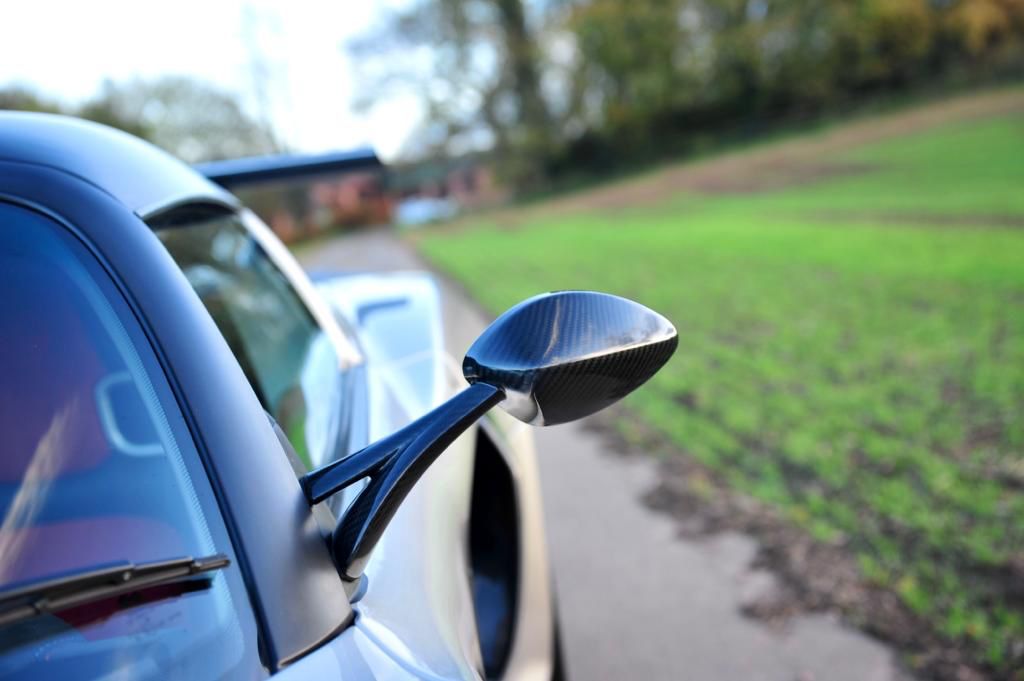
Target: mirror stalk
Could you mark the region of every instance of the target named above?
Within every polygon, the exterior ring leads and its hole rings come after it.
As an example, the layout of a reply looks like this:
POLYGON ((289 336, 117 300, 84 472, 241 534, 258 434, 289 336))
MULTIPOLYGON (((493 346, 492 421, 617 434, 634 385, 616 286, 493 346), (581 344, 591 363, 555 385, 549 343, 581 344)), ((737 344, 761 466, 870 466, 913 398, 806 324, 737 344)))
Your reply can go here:
POLYGON ((505 398, 503 390, 484 383, 475 383, 451 399, 395 433, 342 460, 326 465, 303 476, 300 481, 308 502, 312 504, 320 502, 362 478, 369 477, 370 481, 348 508, 332 534, 332 551, 335 562, 345 579, 354 580, 360 577, 371 552, 403 500, 425 471, 452 442, 486 412, 505 398))

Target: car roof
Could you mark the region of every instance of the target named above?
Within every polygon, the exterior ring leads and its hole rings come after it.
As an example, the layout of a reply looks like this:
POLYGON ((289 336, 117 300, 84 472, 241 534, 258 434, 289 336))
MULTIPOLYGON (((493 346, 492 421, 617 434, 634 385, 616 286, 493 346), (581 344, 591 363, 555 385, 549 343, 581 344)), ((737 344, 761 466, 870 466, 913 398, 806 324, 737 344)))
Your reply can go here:
POLYGON ((196 172, 191 167, 152 145, 124 132, 96 123, 61 115, 5 111, 0 113, 0 160, 43 166, 60 170, 98 187, 145 220, 183 203, 201 202, 234 207, 238 202, 231 194, 196 172))

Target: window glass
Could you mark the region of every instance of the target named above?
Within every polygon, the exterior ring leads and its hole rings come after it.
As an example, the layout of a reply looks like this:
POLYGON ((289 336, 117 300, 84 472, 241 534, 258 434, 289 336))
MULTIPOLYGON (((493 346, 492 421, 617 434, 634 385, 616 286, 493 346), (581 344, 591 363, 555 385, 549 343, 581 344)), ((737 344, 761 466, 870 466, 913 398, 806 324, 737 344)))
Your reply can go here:
POLYGON ((228 536, 203 467, 165 377, 135 319, 108 276, 75 238, 55 223, 35 213, 0 202, 0 422, 0 594, 33 583, 122 561, 145 562, 226 553, 232 564, 226 569, 0 626, 0 678, 121 679, 195 679, 252 678, 265 675, 258 658, 255 623, 228 536))
POLYGON ((160 229, 157 233, 215 320, 266 410, 277 420, 307 469, 335 459, 341 415, 339 361, 330 338, 324 333, 289 282, 252 235, 243 226, 238 215, 232 214, 160 229))

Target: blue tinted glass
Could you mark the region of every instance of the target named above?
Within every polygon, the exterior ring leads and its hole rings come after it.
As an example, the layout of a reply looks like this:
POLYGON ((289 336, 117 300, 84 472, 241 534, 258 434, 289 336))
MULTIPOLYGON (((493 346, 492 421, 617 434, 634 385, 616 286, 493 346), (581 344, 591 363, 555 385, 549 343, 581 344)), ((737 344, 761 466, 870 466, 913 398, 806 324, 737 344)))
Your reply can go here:
POLYGON ((258 658, 254 619, 239 575, 236 561, 205 473, 166 380, 137 322, 105 273, 76 239, 54 222, 36 214, 0 202, 0 458, 0 594, 17 586, 118 561, 144 562, 224 553, 233 561, 226 570, 0 626, 0 678, 170 678, 191 679, 252 678, 265 675, 258 658))

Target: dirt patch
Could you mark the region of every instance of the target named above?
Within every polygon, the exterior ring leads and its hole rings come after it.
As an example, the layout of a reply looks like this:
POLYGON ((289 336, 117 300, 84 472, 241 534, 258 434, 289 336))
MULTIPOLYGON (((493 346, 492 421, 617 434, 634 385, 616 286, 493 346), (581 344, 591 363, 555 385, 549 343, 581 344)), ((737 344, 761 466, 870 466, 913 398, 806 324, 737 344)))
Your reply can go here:
POLYGON ((644 181, 626 183, 594 192, 588 196, 579 196, 564 204, 557 202, 548 205, 558 211, 594 210, 616 211, 664 199, 680 193, 707 195, 745 194, 776 191, 791 187, 803 186, 835 178, 872 172, 877 169, 870 164, 842 162, 827 163, 816 160, 789 157, 785 152, 753 160, 738 156, 729 160, 702 162, 679 172, 662 172, 644 181))
POLYGON ((745 604, 744 613, 772 625, 784 624, 789 617, 808 612, 830 612, 894 647, 917 676, 942 681, 980 681, 991 678, 991 671, 975 665, 968 652, 936 632, 929 623, 912 612, 895 593, 865 581, 852 555, 842 543, 831 544, 817 541, 782 517, 775 509, 730 490, 710 469, 680 453, 673 443, 652 429, 642 430, 639 441, 627 442, 613 424, 615 415, 599 415, 588 420, 588 427, 600 433, 621 455, 660 454, 661 481, 643 499, 648 506, 676 518, 680 536, 689 538, 702 537, 732 530, 755 537, 760 545, 751 568, 768 571, 776 577, 774 587, 745 604))
POLYGON ((780 190, 785 188, 816 183, 828 179, 872 172, 877 168, 869 164, 854 163, 784 162, 780 159, 769 163, 748 164, 737 172, 707 172, 695 175, 684 189, 704 194, 741 194, 780 190))
POLYGON ((944 228, 991 228, 1024 229, 1024 216, 1008 214, 992 213, 962 214, 958 215, 892 211, 844 211, 817 211, 809 215, 823 222, 881 224, 888 226, 901 225, 944 228))

